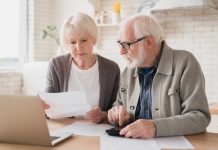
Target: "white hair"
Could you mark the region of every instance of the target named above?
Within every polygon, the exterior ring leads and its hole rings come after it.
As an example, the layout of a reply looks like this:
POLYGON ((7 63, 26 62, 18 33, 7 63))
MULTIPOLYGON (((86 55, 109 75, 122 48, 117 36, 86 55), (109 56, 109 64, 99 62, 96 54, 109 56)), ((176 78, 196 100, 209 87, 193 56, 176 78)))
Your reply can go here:
POLYGON ((82 32, 87 34, 93 38, 94 42, 94 44, 96 44, 98 40, 98 29, 96 24, 92 18, 88 15, 80 12, 66 19, 63 24, 60 31, 60 43, 63 48, 66 48, 66 36, 70 34, 71 33, 78 32, 82 32))
POLYGON ((124 22, 123 21, 123 25, 124 25, 129 22, 131 22, 135 33, 135 38, 140 38, 147 35, 152 35, 154 38, 156 43, 161 43, 164 39, 164 34, 163 30, 161 26, 158 22, 154 16, 150 15, 148 15, 139 13, 134 15, 133 15, 128 19, 124 22))

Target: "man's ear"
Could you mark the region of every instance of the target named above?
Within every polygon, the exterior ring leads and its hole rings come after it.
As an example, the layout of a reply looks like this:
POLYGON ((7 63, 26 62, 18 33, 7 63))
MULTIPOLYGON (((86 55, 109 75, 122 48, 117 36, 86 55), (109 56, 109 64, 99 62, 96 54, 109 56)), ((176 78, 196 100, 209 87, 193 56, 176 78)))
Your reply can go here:
POLYGON ((155 42, 155 40, 153 36, 152 35, 148 35, 150 36, 147 36, 146 41, 147 39, 148 46, 152 46, 155 42))

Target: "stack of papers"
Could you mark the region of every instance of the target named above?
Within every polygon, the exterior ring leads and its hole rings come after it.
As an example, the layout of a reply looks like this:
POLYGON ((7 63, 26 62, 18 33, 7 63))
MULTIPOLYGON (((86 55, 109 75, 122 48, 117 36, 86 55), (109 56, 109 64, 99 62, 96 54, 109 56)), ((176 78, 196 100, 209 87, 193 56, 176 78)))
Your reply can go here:
POLYGON ((75 91, 71 92, 53 93, 39 93, 39 97, 47 104, 50 106, 49 109, 46 109, 46 113, 49 118, 54 119, 58 119, 67 117, 78 116, 82 116, 86 114, 91 108, 87 101, 85 94, 83 91, 75 91))

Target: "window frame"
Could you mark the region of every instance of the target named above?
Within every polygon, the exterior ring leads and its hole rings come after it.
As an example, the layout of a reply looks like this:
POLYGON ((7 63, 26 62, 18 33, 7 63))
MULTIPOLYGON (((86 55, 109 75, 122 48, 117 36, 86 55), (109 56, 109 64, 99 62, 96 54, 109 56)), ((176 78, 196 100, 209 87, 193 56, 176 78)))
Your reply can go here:
POLYGON ((5 66, 0 66, 0 72, 17 72, 21 71, 23 65, 27 60, 28 51, 27 50, 27 7, 28 9, 27 1, 29 0, 19 0, 20 2, 20 8, 19 12, 20 18, 19 33, 19 53, 18 62, 13 63, 13 67, 12 64, 9 64, 5 66))

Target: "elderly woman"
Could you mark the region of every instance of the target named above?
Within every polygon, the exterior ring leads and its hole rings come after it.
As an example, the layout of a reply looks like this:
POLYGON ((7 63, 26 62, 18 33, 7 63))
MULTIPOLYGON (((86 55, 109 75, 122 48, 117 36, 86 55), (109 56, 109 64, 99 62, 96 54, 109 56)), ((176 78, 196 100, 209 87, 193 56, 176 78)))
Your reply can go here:
POLYGON ((51 93, 72 91, 81 90, 85 91, 89 103, 92 108, 91 110, 87 112, 87 116, 91 121, 95 123, 99 123, 105 120, 107 115, 107 111, 111 108, 114 101, 115 101, 119 85, 120 70, 116 63, 97 54, 93 53, 93 48, 97 41, 98 37, 98 31, 97 27, 95 23, 91 17, 85 14, 81 13, 77 13, 66 20, 61 28, 60 39, 61 46, 70 51, 69 53, 59 56, 52 58, 50 62, 47 77, 47 83, 46 92, 51 92, 51 93))

